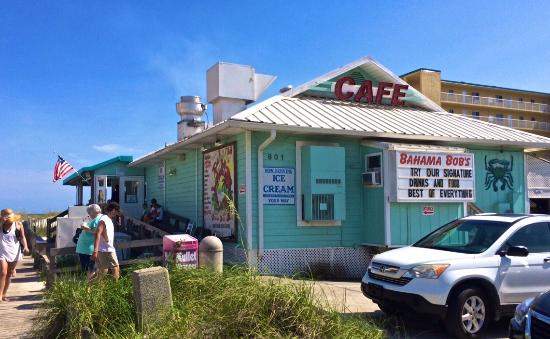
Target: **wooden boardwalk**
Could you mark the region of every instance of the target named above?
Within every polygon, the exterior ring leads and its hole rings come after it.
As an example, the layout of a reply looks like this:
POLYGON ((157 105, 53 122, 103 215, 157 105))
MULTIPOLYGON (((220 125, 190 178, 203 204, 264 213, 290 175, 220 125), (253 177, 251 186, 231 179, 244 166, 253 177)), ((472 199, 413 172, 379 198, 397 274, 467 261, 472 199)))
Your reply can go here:
POLYGON ((44 283, 40 281, 37 271, 33 269, 33 261, 31 257, 27 257, 18 264, 16 277, 12 279, 8 294, 10 301, 0 303, 0 338, 30 338, 29 333, 33 325, 33 320, 37 313, 38 307, 41 302, 42 294, 44 287, 44 283))

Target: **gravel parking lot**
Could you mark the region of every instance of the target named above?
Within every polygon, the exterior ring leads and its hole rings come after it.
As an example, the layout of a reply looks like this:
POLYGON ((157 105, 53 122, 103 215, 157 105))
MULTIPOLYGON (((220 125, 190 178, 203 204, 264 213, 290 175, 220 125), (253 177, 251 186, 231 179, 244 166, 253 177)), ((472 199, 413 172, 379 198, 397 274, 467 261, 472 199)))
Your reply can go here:
MULTIPOLYGON (((374 319, 388 325, 385 326, 391 338, 405 338, 432 339, 449 338, 449 334, 445 330, 442 324, 435 323, 429 319, 417 318, 390 318, 380 311, 376 304, 365 298, 360 290, 360 282, 345 282, 315 281, 314 284, 316 294, 319 300, 328 302, 331 306, 344 313, 359 314, 367 319, 374 319)), ((507 338, 509 319, 504 319, 496 323, 493 323, 483 338, 495 339, 507 338)))

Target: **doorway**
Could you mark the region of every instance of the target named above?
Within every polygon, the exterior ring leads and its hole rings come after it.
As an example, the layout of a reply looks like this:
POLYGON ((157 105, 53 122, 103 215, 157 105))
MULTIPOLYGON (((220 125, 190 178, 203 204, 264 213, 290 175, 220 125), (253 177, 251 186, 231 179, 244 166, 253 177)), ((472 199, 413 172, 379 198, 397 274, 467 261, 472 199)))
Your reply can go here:
POLYGON ((539 214, 550 214, 550 199, 546 198, 538 198, 536 199, 530 199, 530 213, 539 214))

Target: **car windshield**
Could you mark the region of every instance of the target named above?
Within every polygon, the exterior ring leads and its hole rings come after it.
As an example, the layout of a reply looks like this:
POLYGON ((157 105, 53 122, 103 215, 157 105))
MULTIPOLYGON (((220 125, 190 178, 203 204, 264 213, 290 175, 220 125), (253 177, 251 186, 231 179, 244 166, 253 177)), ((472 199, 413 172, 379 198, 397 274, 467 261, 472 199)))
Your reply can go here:
POLYGON ((413 247, 418 247, 435 249, 455 252, 476 254, 481 253, 488 249, 512 224, 508 222, 504 222, 483 220, 456 220, 436 230, 414 244, 413 247))

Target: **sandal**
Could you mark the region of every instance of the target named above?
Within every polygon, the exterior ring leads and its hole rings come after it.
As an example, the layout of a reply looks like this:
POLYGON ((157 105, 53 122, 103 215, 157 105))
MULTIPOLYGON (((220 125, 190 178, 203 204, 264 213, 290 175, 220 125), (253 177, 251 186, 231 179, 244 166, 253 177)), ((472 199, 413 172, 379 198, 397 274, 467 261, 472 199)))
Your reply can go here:
POLYGON ((8 297, 4 296, 4 298, 3 296, 1 300, 5 302, 9 302, 10 300, 8 297))

